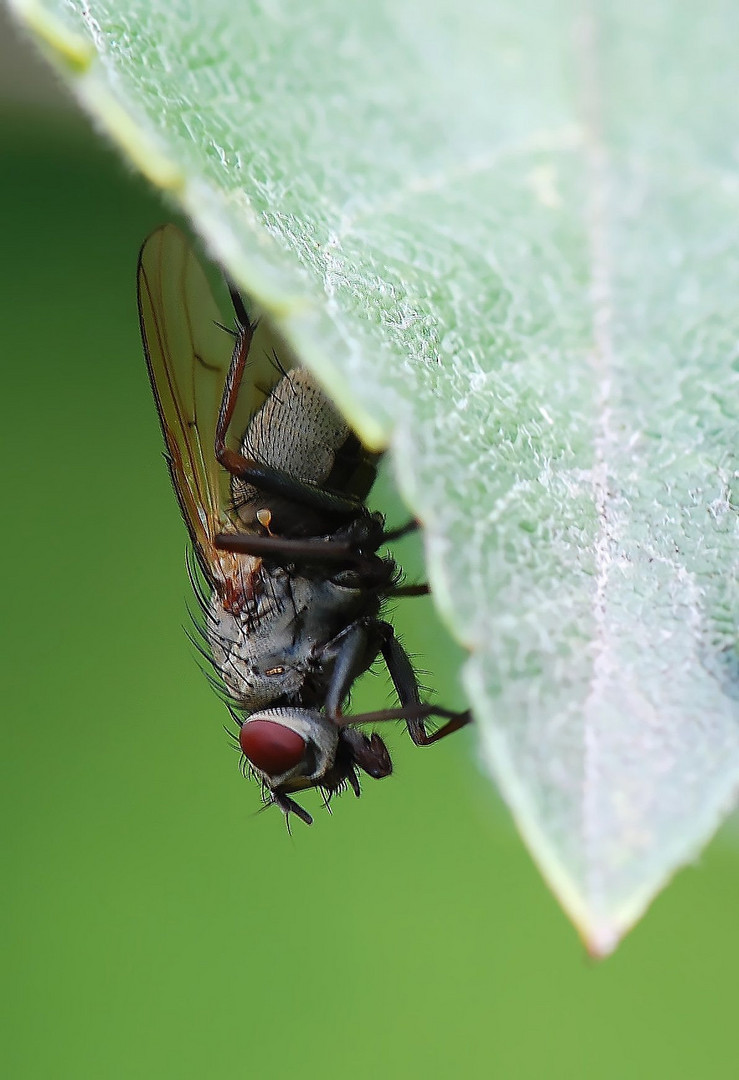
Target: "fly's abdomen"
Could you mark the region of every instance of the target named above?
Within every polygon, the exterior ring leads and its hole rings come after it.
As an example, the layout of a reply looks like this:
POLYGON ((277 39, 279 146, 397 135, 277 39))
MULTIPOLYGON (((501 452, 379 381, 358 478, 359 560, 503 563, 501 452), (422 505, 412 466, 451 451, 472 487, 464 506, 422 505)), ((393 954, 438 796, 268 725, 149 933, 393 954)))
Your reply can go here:
MULTIPOLYGON (((337 452, 348 438, 349 428, 306 370, 294 369, 280 380, 250 422, 244 434, 241 449, 244 456, 262 463, 298 480, 321 486, 331 474, 337 452)), ((257 492, 253 486, 236 479, 233 485, 234 500, 240 517, 247 525, 252 523, 257 492)))

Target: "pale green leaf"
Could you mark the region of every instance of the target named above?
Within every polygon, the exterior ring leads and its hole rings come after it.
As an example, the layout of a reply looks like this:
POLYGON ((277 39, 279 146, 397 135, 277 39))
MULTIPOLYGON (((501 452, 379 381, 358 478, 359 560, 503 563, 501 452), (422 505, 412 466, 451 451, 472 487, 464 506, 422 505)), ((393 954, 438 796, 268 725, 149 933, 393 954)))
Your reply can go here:
POLYGON ((609 950, 675 868, 694 856, 731 804, 739 781, 737 442, 739 402, 739 189, 737 135, 739 9, 730 0, 568 3, 551 0, 391 0, 376 3, 196 0, 26 0, 15 5, 99 121, 149 176, 179 199, 208 243, 244 287, 256 296, 372 444, 391 443, 403 495, 426 524, 430 581, 449 628, 473 652, 465 673, 485 756, 536 859, 595 953, 609 950))

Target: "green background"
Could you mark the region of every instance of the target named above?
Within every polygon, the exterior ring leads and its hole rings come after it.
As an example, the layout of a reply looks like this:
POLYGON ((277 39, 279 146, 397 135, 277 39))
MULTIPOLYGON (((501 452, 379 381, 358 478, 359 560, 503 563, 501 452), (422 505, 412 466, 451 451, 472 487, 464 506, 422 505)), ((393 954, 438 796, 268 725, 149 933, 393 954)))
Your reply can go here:
MULTIPOLYGON (((294 1074, 307 1077, 734 1077, 736 1073, 739 860, 732 833, 713 845, 699 867, 683 873, 610 961, 591 963, 548 892, 476 763, 473 736, 466 732, 427 751, 412 749, 400 728, 391 734, 397 774, 382 783, 367 782, 361 802, 344 796, 330 818, 311 802, 317 824, 287 836, 278 812, 257 814, 258 790, 242 779, 222 727, 228 717, 196 666, 181 628, 186 619, 185 535, 161 456, 160 437, 138 339, 134 276, 138 246, 149 231, 172 215, 108 150, 74 127, 17 116, 2 119, 2 304, 3 626, 7 944, 5 959, 8 1077, 243 1077, 294 1074)), ((441 701, 460 704, 454 673, 457 654, 426 600, 405 602, 395 620, 441 701)), ((357 696, 357 707, 382 707, 388 687, 376 677, 357 696)), ((397 522, 403 515, 386 484, 376 501, 397 522)), ((421 572, 412 542, 401 552, 412 579, 421 572)))

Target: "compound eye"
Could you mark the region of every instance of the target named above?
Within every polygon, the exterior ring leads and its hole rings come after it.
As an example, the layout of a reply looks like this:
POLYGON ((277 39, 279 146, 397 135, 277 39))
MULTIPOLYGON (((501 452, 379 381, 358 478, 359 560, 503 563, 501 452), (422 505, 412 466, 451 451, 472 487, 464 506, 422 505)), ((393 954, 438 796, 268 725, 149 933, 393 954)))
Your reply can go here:
POLYGON ((243 723, 240 731, 239 740, 244 756, 258 769, 270 776, 278 776, 293 769, 304 759, 307 743, 299 734, 277 722, 262 720, 254 720, 243 723))

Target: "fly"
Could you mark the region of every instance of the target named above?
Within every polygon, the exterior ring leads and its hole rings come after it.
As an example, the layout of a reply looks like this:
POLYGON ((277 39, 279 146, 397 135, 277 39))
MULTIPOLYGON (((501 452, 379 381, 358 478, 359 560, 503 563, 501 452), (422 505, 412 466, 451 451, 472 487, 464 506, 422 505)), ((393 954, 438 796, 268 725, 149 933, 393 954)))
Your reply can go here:
POLYGON ((187 239, 173 224, 154 232, 143 245, 138 264, 138 302, 144 350, 166 446, 166 456, 175 492, 208 590, 203 600, 208 651, 237 723, 244 764, 261 782, 265 800, 311 824, 311 816, 290 796, 298 791, 317 786, 326 800, 347 786, 360 793, 358 771, 379 779, 393 771, 389 751, 379 735, 359 732, 358 725, 403 718, 415 744, 428 745, 470 722, 469 716, 422 703, 414 669, 391 624, 380 616, 387 598, 425 593, 426 586, 400 586, 398 566, 390 556, 377 553, 416 524, 387 532, 383 516, 368 509, 365 502, 375 477, 379 458, 365 449, 308 372, 281 347, 279 359, 262 324, 250 320, 240 295, 231 288, 235 329, 226 329, 204 271, 187 239), (398 696, 399 708, 351 716, 342 712, 354 683, 381 656, 398 696), (428 733, 425 720, 434 715, 447 720, 440 729, 428 733))

